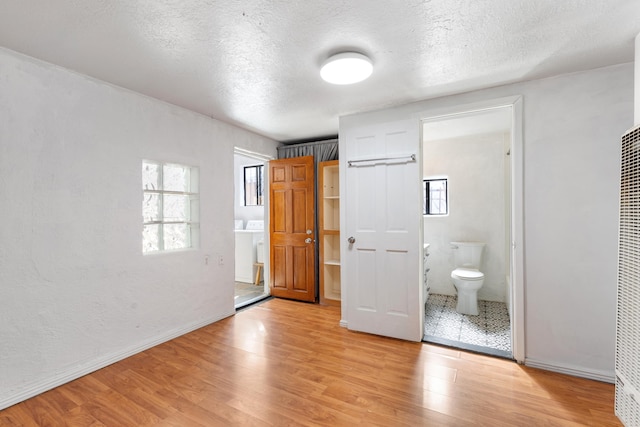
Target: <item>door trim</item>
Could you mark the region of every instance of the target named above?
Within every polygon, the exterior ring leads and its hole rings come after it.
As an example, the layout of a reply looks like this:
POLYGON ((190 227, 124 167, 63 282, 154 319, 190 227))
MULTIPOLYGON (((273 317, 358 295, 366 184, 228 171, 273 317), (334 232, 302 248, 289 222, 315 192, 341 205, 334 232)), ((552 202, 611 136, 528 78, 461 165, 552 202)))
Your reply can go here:
MULTIPOLYGON (((265 294, 270 295, 270 287, 267 279, 270 274, 270 237, 268 232, 270 225, 269 210, 270 208, 269 191, 263 191, 264 209, 264 214, 263 218, 264 222, 264 262, 262 274, 264 278, 264 290, 265 294)), ((234 154, 255 159, 264 162, 264 176, 265 182, 269 182, 269 168, 268 161, 276 159, 273 156, 248 150, 238 147, 234 147, 234 154)), ((235 182, 234 186, 238 184, 235 182)))
POLYGON ((524 206, 523 191, 524 187, 523 124, 523 96, 513 96, 437 109, 427 110, 412 116, 422 124, 427 121, 434 121, 456 115, 472 113, 495 108, 512 107, 511 134, 511 220, 512 235, 510 256, 511 266, 511 295, 512 323, 511 328, 512 354, 517 363, 523 364, 525 360, 525 311, 524 288, 524 206))

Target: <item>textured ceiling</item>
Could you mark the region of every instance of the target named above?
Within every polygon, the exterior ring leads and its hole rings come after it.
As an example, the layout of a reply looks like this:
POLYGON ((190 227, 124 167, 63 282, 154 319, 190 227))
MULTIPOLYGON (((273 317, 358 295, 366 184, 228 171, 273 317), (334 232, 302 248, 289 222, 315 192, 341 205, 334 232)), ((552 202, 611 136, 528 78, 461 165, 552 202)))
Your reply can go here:
POLYGON ((0 1, 0 46, 35 57, 239 126, 280 141, 299 140, 337 134, 339 116, 347 114, 513 82, 633 61, 633 40, 640 31, 640 0, 391 0, 237 1, 195 0, 4 0, 0 1), (332 53, 353 49, 371 56, 375 70, 370 79, 352 86, 333 86, 319 79, 319 65, 332 53))

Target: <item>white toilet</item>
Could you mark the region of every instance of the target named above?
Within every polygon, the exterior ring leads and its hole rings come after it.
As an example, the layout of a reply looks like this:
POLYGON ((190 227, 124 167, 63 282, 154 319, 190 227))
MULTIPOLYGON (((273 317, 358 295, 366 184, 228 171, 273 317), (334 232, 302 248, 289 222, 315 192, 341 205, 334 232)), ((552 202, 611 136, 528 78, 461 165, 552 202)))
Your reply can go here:
POLYGON ((479 315, 477 299, 477 292, 482 287, 484 280, 484 274, 479 270, 481 263, 483 251, 485 244, 478 242, 450 242, 454 253, 454 258, 455 268, 450 275, 457 290, 457 304, 456 311, 462 314, 475 315, 479 315))

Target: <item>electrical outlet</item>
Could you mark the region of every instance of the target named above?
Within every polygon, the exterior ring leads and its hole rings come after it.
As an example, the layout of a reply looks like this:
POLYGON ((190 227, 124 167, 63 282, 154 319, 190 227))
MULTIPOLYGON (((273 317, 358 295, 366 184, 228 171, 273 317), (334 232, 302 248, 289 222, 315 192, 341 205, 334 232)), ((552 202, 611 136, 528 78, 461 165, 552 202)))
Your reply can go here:
POLYGON ((218 265, 224 265, 224 259, 222 255, 219 255, 218 258, 218 265))
POLYGON ((208 265, 209 263, 209 255, 205 255, 204 257, 204 261, 205 265, 208 265))

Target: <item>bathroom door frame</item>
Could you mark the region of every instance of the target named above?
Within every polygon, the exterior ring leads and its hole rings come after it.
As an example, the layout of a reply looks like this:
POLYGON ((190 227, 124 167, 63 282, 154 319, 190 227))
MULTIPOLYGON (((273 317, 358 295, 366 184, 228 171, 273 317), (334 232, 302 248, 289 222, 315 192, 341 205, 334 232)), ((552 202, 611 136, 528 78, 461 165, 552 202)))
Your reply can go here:
POLYGON ((512 354, 517 363, 523 364, 525 360, 525 320, 524 287, 524 219, 523 194, 523 135, 522 127, 523 98, 519 95, 424 111, 416 116, 421 121, 420 136, 422 142, 423 123, 436 121, 459 115, 468 114, 498 108, 511 108, 511 150, 510 154, 511 162, 511 211, 510 209, 511 219, 510 229, 511 233, 510 250, 510 306, 512 354))

